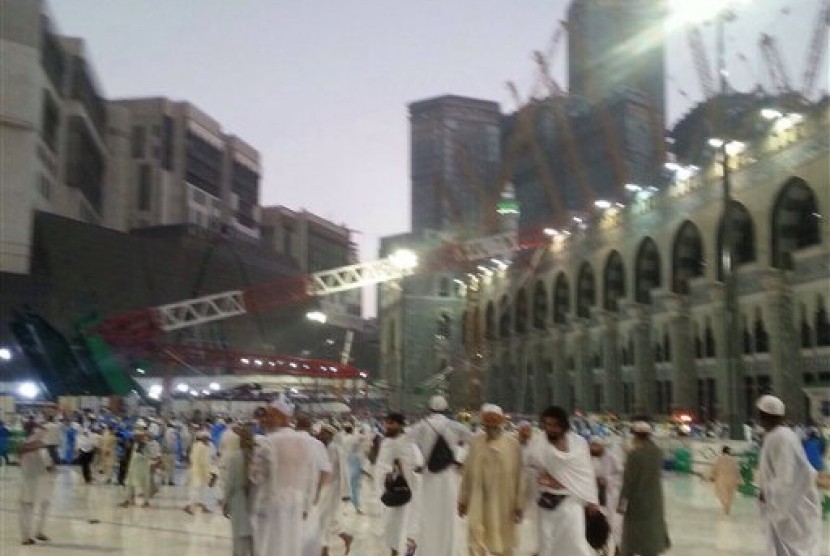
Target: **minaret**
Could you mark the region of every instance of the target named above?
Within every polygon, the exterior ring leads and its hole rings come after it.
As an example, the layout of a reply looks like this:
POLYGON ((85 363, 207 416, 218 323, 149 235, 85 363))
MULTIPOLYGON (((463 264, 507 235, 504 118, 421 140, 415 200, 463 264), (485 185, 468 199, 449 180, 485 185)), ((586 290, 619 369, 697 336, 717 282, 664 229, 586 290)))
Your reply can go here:
POLYGON ((520 215, 520 207, 518 201, 516 200, 515 187, 511 182, 507 182, 502 191, 496 209, 498 215, 499 227, 499 231, 504 233, 509 232, 518 232, 520 215))

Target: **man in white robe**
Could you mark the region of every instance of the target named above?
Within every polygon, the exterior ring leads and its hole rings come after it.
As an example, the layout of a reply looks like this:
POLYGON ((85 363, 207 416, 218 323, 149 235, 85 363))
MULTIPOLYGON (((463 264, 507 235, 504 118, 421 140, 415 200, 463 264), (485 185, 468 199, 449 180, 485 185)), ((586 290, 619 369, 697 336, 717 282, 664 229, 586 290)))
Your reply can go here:
POLYGON ((210 437, 208 431, 201 431, 196 434, 196 441, 191 448, 190 457, 190 466, 188 478, 190 490, 189 502, 184 508, 185 512, 192 515, 194 508, 200 507, 203 513, 210 513, 209 491, 215 478, 215 470, 213 465, 212 448, 210 444, 210 437))
MULTIPOLYGON (((421 484, 415 470, 423 466, 423 459, 419 450, 407 435, 403 435, 404 417, 398 413, 392 413, 387 416, 384 423, 385 429, 385 437, 381 443, 375 470, 375 477, 378 492, 383 494, 386 477, 395 471, 401 472, 412 492, 412 499, 405 505, 394 507, 383 506, 382 520, 383 524, 383 533, 382 537, 385 547, 391 551, 389 556, 405 556, 408 547, 418 544, 414 536, 417 532, 418 506, 420 501, 419 490, 421 484)), ((440 554, 426 551, 417 545, 417 554, 440 554)), ((450 551, 442 554, 452 554, 450 551)))
POLYGON ((821 556, 821 507, 816 480, 816 472, 809 462, 795 432, 783 425, 785 406, 780 399, 766 394, 758 400, 759 419, 765 432, 760 458, 757 478, 760 490, 759 496, 761 516, 766 528, 767 556, 821 556))
POLYGON ((609 446, 607 441, 598 437, 592 437, 590 444, 590 450, 600 496, 600 503, 609 524, 614 541, 614 546, 620 546, 622 535, 622 520, 620 515, 617 511, 622 483, 624 467, 623 462, 618 453, 609 446))
MULTIPOLYGON (((452 555, 455 549, 457 525, 455 510, 457 506, 460 480, 455 468, 452 465, 436 474, 424 468, 421 478, 421 513, 420 533, 417 539, 419 554, 430 555, 452 555)), ((457 447, 460 442, 468 442, 473 435, 465 425, 447 418, 444 414, 449 408, 446 400, 443 396, 437 395, 431 398, 429 406, 432 413, 413 426, 407 435, 418 446, 425 462, 429 461, 433 449, 440 434, 450 447, 457 447)))
POLYGON ((344 530, 342 519, 342 510, 343 502, 348 501, 350 494, 349 471, 348 464, 345 452, 339 444, 333 441, 338 431, 330 424, 323 424, 318 438, 325 445, 331 468, 330 478, 323 486, 318 504, 320 528, 320 535, 322 543, 321 556, 329 556, 329 548, 335 538, 340 538, 345 545, 345 554, 349 554, 354 537, 344 530))
POLYGON ((24 428, 26 439, 19 449, 21 482, 19 519, 22 545, 35 545, 36 540, 45 541, 49 540, 43 532, 49 505, 49 490, 51 486, 51 482, 47 480, 47 474, 53 467, 47 446, 44 442, 45 430, 40 426, 31 421, 26 423, 24 428), (38 512, 38 519, 36 525, 34 517, 36 508, 38 512))
POLYGON ((310 416, 304 413, 299 413, 295 419, 295 429, 306 442, 312 455, 312 472, 315 476, 308 499, 309 506, 304 510, 306 535, 305 539, 303 556, 320 556, 323 546, 320 526, 319 511, 319 502, 323 486, 329 481, 332 470, 325 445, 318 439, 311 434, 312 424, 310 416))
POLYGON ((596 479, 587 442, 579 435, 571 431, 567 412, 561 408, 553 406, 546 409, 541 415, 541 424, 546 437, 535 445, 529 457, 529 465, 536 473, 539 496, 551 500, 554 507, 546 508, 540 506, 538 513, 538 556, 594 556, 595 553, 586 540, 585 512, 599 512, 596 479))
POLYGON ((289 427, 289 420, 293 412, 293 405, 281 394, 266 410, 267 428, 274 430, 258 440, 250 470, 250 481, 256 487, 251 519, 255 553, 259 556, 297 556, 302 554, 306 532, 304 524, 305 513, 311 504, 310 498, 319 476, 314 467, 314 457, 307 441, 301 434, 289 427))

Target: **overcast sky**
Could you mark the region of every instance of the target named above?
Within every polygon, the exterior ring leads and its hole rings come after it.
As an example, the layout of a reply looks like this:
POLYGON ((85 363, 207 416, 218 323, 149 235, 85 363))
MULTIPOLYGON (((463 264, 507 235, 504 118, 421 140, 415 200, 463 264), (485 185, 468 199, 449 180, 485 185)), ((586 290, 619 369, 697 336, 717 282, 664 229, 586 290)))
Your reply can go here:
MULTIPOLYGON (((545 49, 566 10, 568 0, 50 0, 59 32, 84 37, 94 70, 107 97, 162 95, 192 102, 260 151, 263 160, 262 203, 304 208, 354 229, 363 261, 376 257, 378 237, 409 230, 408 124, 406 106, 410 101, 450 93, 500 101, 504 112, 515 108, 504 82, 511 79, 527 92, 535 74, 530 52, 545 49)), ((800 85, 819 0, 756 0, 741 8, 738 20, 728 26, 728 62, 735 87, 749 90, 756 82, 769 83, 757 46, 760 33, 767 32, 777 37, 793 81, 800 85)), ((667 58, 669 121, 674 121, 702 96, 683 32, 675 31, 670 38, 667 58)), ((563 85, 567 50, 564 40, 552 64, 563 85)), ((704 29, 711 62, 715 63, 712 30, 704 29)), ((826 62, 818 86, 827 89, 826 62)), ((704 0, 678 0, 698 4, 704 0)))

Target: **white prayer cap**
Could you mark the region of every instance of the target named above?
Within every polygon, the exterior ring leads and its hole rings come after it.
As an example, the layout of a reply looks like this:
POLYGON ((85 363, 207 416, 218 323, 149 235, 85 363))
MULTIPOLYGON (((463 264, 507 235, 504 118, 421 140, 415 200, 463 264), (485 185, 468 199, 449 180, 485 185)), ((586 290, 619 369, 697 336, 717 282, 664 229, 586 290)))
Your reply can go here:
POLYGON ((280 394, 270 405, 286 416, 289 417, 293 416, 295 406, 285 395, 284 393, 280 393, 280 394))
POLYGON ((437 412, 442 412, 447 411, 449 407, 447 401, 445 397, 440 395, 434 395, 430 400, 429 407, 432 411, 437 412))
POLYGON ((504 415, 502 408, 495 404, 485 403, 481 408, 480 413, 483 415, 489 413, 496 414, 502 416, 504 415))
POLYGON ((205 439, 209 439, 210 437, 209 433, 206 431, 200 431, 196 433, 196 438, 205 439))
POLYGON ((335 427, 327 423, 323 423, 320 428, 320 432, 326 432, 333 435, 336 435, 338 431, 335 427))
POLYGON ((526 420, 522 420, 517 424, 517 428, 520 429, 526 427, 531 427, 532 429, 532 424, 530 421, 526 420))
POLYGON ((650 424, 644 421, 635 421, 631 426, 632 432, 642 434, 652 434, 652 428, 650 424))
POLYGON ((756 407, 762 412, 774 416, 785 416, 785 405, 781 399, 771 395, 765 395, 757 400, 756 407))
POLYGON ((591 444, 595 444, 604 446, 608 443, 607 442, 605 438, 597 435, 594 435, 590 437, 589 443, 591 444))

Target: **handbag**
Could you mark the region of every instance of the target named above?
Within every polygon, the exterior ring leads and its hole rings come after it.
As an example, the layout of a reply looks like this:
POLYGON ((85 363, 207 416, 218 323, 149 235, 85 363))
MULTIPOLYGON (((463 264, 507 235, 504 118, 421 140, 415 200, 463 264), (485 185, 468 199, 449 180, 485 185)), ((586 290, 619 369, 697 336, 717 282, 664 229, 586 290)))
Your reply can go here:
POLYGON ((603 513, 599 512, 591 514, 586 511, 585 517, 586 527, 586 539, 588 543, 593 549, 598 550, 606 546, 610 533, 610 526, 606 517, 603 513))
POLYGON ((384 485, 384 491, 381 497, 381 502, 388 507, 399 507, 408 503, 412 497, 412 492, 404 476, 399 460, 395 460, 392 472, 386 477, 384 485))
POLYGON ((540 508, 551 511, 556 509, 567 496, 567 495, 556 494, 549 492, 542 492, 537 500, 537 504, 540 508))

